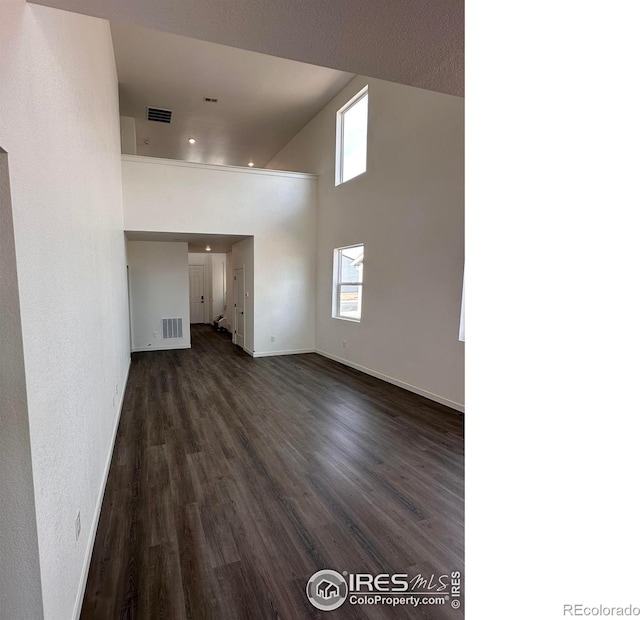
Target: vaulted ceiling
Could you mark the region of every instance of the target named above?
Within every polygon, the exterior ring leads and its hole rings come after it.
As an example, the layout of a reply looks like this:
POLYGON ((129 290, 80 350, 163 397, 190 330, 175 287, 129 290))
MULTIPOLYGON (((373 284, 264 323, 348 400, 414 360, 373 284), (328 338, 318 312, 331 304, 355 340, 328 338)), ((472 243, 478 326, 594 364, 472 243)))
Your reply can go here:
POLYGON ((137 154, 211 164, 264 167, 357 73, 450 94, 461 95, 463 86, 463 0, 146 0, 32 0, 40 4, 110 19, 120 92, 120 113, 135 119, 137 154), (171 123, 154 122, 147 119, 147 106, 172 111, 171 123))
POLYGON ((120 114, 135 118, 137 154, 211 164, 247 166, 250 161, 257 167, 263 167, 353 78, 352 74, 139 27, 133 24, 113 21, 111 25, 120 92, 120 114), (172 111, 170 123, 147 120, 147 106, 172 111), (207 103, 206 97, 218 100, 207 103))
POLYGON ((117 21, 131 22, 145 27, 238 48, 414 86, 448 94, 462 96, 464 79, 464 0, 160 0, 36 0, 40 4, 117 21))

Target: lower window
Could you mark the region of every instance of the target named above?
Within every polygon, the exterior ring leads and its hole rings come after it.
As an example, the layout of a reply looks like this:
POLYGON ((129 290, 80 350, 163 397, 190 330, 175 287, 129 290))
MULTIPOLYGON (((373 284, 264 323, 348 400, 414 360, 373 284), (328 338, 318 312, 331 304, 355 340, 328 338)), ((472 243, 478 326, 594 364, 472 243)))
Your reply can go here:
POLYGON ((356 321, 360 321, 362 313, 364 244, 359 244, 340 248, 334 249, 334 272, 333 317, 356 321))

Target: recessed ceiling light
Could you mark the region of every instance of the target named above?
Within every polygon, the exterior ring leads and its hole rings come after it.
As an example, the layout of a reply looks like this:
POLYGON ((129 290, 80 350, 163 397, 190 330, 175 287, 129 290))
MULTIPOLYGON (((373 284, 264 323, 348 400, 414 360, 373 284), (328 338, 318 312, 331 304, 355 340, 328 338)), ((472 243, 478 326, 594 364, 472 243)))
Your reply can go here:
POLYGON ((210 250, 211 252, 211 248, 209 244, 207 244, 205 248, 205 250, 209 252, 210 250))
POLYGON ((254 163, 253 162, 249 162, 248 165, 249 167, 253 167, 254 165, 254 163))
POLYGON ((191 144, 195 144, 196 140, 195 138, 189 138, 188 141, 191 144))

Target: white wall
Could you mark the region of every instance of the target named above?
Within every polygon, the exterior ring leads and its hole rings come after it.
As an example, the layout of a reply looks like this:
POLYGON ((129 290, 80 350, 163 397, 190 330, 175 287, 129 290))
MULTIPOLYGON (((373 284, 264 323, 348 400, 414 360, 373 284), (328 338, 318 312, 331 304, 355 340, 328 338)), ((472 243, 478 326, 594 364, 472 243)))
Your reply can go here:
POLYGON ((131 316, 132 341, 133 351, 145 351, 190 348, 188 257, 188 244, 183 242, 127 241, 127 261, 129 269, 131 316), (163 339, 162 318, 182 318, 183 337, 176 339, 163 339))
POLYGON ((253 341, 247 340, 245 346, 258 355, 314 350, 315 292, 315 255, 316 177, 309 175, 196 164, 151 158, 122 156, 125 230, 146 231, 254 235, 255 284, 253 341))
POLYGON ((458 339, 463 272, 464 232, 464 158, 463 141, 464 99, 358 76, 268 164, 269 168, 303 170, 319 174, 318 223, 318 271, 316 345, 321 352, 461 410, 464 402, 464 345, 458 339), (368 83, 369 91, 368 165, 366 174, 335 187, 335 127, 337 110, 368 83), (365 244, 363 307, 362 323, 354 323, 331 318, 333 248, 361 242, 365 244))
POLYGON ((226 254, 225 265, 226 278, 225 303, 225 313, 224 315, 227 321, 226 327, 231 333, 233 329, 233 261, 232 250, 226 254))
POLYGON ((127 154, 136 155, 137 151, 136 135, 135 118, 132 117, 120 116, 121 153, 127 154))
MULTIPOLYGON (((0 23, 0 145, 8 152, 31 450, 43 608, 45 619, 70 619, 81 596, 88 561, 129 362, 126 275, 122 212, 119 117, 117 82, 109 25, 106 21, 12 0, 0 0, 2 16, 0 23), (82 529, 79 540, 75 540, 74 521, 80 510, 82 529)), ((10 617, 35 618, 30 608, 10 617)), ((2 570, 14 570, 1 559, 2 570)), ((25 582, 25 588, 38 587, 25 582)))
POLYGON ((225 289, 226 279, 226 254, 221 253, 209 254, 211 269, 211 298, 210 321, 224 313, 226 302, 226 293, 225 289))

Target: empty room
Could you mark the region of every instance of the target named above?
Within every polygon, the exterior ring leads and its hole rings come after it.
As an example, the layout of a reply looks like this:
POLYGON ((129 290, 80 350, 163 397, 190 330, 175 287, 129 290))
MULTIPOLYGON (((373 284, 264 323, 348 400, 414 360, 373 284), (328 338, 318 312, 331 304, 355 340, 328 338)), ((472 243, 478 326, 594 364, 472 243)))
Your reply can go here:
POLYGON ((2 277, 0 511, 1 619, 221 618, 464 618, 464 103, 462 64, 463 15, 460 3, 393 8, 382 2, 352 2, 342 6, 262 3, 194 2, 152 8, 144 3, 0 0, 2 277))

